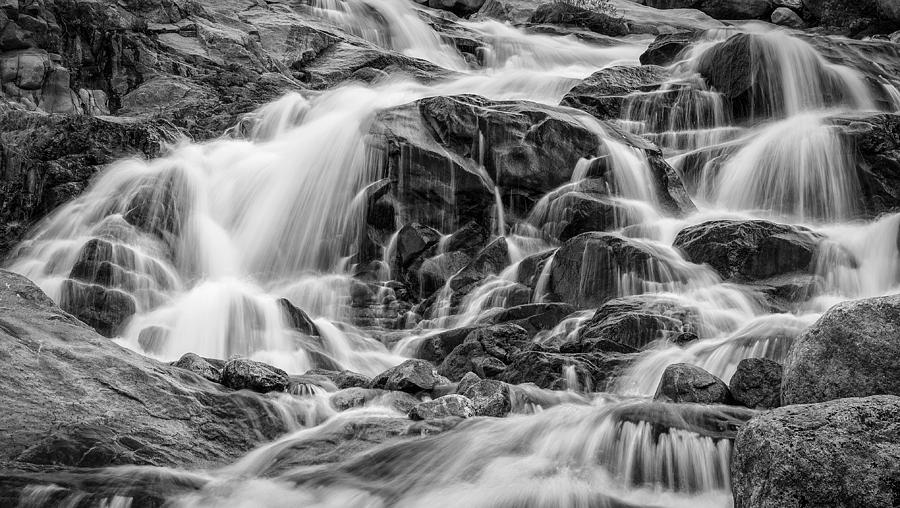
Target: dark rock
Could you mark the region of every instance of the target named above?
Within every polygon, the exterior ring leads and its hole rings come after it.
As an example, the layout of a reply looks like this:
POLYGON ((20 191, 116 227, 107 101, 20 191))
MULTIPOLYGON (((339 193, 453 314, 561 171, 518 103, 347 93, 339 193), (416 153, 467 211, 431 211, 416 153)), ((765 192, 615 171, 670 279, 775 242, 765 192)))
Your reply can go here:
POLYGON ((748 422, 739 432, 735 441, 732 463, 732 489, 736 507, 763 506, 794 507, 895 506, 900 498, 896 486, 900 480, 900 436, 897 427, 900 416, 900 398, 893 396, 874 396, 865 398, 845 398, 817 404, 791 405, 760 414, 748 422))
POLYGON ((862 397, 879 394, 900 395, 900 340, 900 296, 888 296, 840 303, 828 311, 814 324, 795 339, 784 365, 782 396, 784 405, 820 402, 847 397, 862 397))
POLYGON ((417 281, 412 283, 413 287, 418 287, 420 297, 427 297, 443 287, 452 276, 467 266, 473 260, 463 252, 453 251, 425 259, 415 274, 417 281))
POLYGON ((651 65, 660 66, 668 65, 675 62, 677 57, 697 39, 698 32, 678 32, 676 33, 664 34, 660 35, 650 44, 648 48, 640 57, 640 63, 645 66, 651 65))
POLYGON ((483 378, 495 378, 504 372, 511 357, 525 347, 529 340, 528 332, 518 325, 500 324, 476 330, 469 334, 463 343, 453 349, 440 365, 439 372, 452 381, 459 381, 467 372, 473 372, 483 378))
POLYGON ((708 264, 726 279, 758 280, 793 272, 804 272, 810 270, 821 236, 802 227, 779 224, 760 220, 739 221, 731 220, 717 220, 686 228, 677 235, 673 245, 682 250, 690 261, 699 264, 708 264))
POLYGON ((452 12, 458 16, 462 17, 470 15, 478 11, 483 5, 485 0, 415 0, 421 3, 425 3, 431 8, 447 10, 452 12))
POLYGON ((60 307, 74 315, 105 336, 113 338, 136 311, 136 305, 134 300, 128 293, 115 289, 109 289, 96 285, 89 285, 67 279, 63 284, 60 307))
POLYGON ((635 352, 659 340, 677 343, 685 341, 685 334, 696 334, 702 319, 696 309, 687 307, 672 299, 643 295, 618 298, 608 301, 601 306, 588 321, 583 324, 579 334, 578 350, 582 352, 601 351, 635 352))
POLYGON ((620 294, 619 284, 623 275, 630 274, 636 281, 667 282, 675 275, 669 270, 667 261, 649 244, 611 234, 593 232, 583 234, 569 240, 562 245, 553 257, 549 289, 552 295, 579 308, 595 307, 620 294))
POLYGON ((284 298, 280 298, 277 302, 284 316, 286 324, 291 328, 305 334, 312 336, 320 336, 319 331, 312 319, 301 309, 295 306, 288 300, 284 298))
POLYGON ((334 371, 323 369, 313 369, 306 372, 307 375, 318 375, 327 377, 338 389, 344 389, 354 387, 366 387, 371 383, 371 379, 361 374, 347 370, 339 371, 334 371))
POLYGON ((483 248, 491 237, 490 232, 482 225, 474 221, 470 221, 449 236, 445 249, 449 252, 462 252, 468 255, 474 255, 483 248))
POLYGON ((216 368, 205 359, 194 353, 186 353, 177 361, 173 365, 173 366, 190 371, 210 381, 217 383, 221 383, 222 374, 220 370, 216 368))
POLYGON ((900 114, 877 114, 875 115, 848 115, 831 118, 830 122, 839 129, 846 151, 856 154, 855 158, 856 176, 860 186, 860 191, 867 216, 876 217, 881 214, 900 210, 900 143, 900 114))
POLYGON ((469 398, 456 394, 449 394, 430 401, 422 402, 411 409, 409 413, 409 417, 414 420, 427 420, 454 417, 468 418, 475 415, 473 403, 469 398))
POLYGON ((741 361, 738 365, 735 373, 729 383, 729 390, 736 402, 753 409, 770 409, 780 407, 781 403, 782 366, 771 360, 760 358, 749 358, 741 361))
POLYGON ((772 0, 644 0, 643 4, 660 9, 697 9, 717 19, 764 19, 771 13, 774 7, 772 0))
POLYGON ((498 237, 479 252, 472 261, 450 279, 450 287, 456 294, 464 294, 469 292, 480 282, 489 276, 498 274, 510 264, 510 260, 507 242, 505 237, 498 237))
POLYGON ((267 364, 243 358, 236 358, 228 361, 223 369, 221 383, 230 388, 237 390, 247 389, 262 393, 274 391, 280 392, 285 391, 289 383, 289 376, 282 370, 267 364))
POLYGON ((406 224, 399 232, 397 242, 397 254, 398 262, 401 267, 407 267, 421 254, 428 248, 436 244, 440 239, 440 233, 429 227, 416 223, 406 224))
POLYGON ((54 305, 50 299, 24 277, 0 271, 0 308, 3 318, 0 358, 17 368, 0 370, 0 382, 4 386, 0 401, 5 410, 0 413, 0 461, 16 469, 37 470, 64 467, 100 467, 129 464, 176 467, 204 467, 210 464, 230 462, 249 450, 286 432, 295 422, 282 421, 279 412, 270 401, 251 392, 227 392, 199 376, 136 354, 101 336, 54 305))
POLYGON ((623 19, 616 17, 611 12, 605 12, 598 10, 582 8, 572 3, 562 2, 553 2, 540 5, 531 17, 530 22, 538 24, 543 23, 547 24, 576 26, 601 34, 613 36, 621 36, 629 33, 628 26, 623 19))
POLYGON ((577 310, 573 306, 563 303, 529 303, 505 309, 489 317, 486 322, 492 324, 508 323, 520 326, 532 336, 541 331, 551 330, 564 319, 577 310))
POLYGON ((577 387, 570 386, 567 380, 566 369, 570 370, 578 380, 578 389, 582 391, 603 390, 614 375, 623 364, 624 357, 620 355, 608 355, 601 353, 562 353, 533 346, 531 348, 512 355, 508 362, 508 368, 497 378, 510 384, 533 383, 540 387, 555 390, 575 390, 577 387))
POLYGON ((372 381, 369 387, 395 391, 402 391, 413 394, 431 390, 440 383, 440 376, 432 364, 428 361, 416 359, 410 359, 378 375, 372 381))
POLYGON ((665 370, 654 398, 656 400, 665 400, 678 403, 727 404, 731 399, 727 385, 721 380, 701 368, 688 364, 681 363, 668 366, 665 370))
MULTIPOLYGON (((699 60, 697 70, 716 91, 721 92, 730 104, 732 116, 738 120, 758 120, 784 116, 789 113, 786 108, 782 79, 774 74, 779 72, 777 40, 762 35, 742 33, 735 35, 705 52, 699 60)), ((809 71, 816 74, 822 83, 821 93, 827 105, 838 105, 845 98, 841 92, 839 77, 824 61, 814 60, 809 71)))
POLYGON ((628 95, 637 92, 648 92, 656 89, 667 80, 668 74, 666 70, 655 65, 644 65, 639 67, 631 66, 613 66, 598 71, 582 81, 569 91, 562 101, 562 105, 583 110, 600 119, 621 119, 622 108, 628 95))
POLYGON ((475 330, 481 328, 481 326, 467 326, 448 330, 434 334, 423 339, 418 348, 416 353, 416 357, 439 364, 458 346, 463 343, 467 336, 475 330))

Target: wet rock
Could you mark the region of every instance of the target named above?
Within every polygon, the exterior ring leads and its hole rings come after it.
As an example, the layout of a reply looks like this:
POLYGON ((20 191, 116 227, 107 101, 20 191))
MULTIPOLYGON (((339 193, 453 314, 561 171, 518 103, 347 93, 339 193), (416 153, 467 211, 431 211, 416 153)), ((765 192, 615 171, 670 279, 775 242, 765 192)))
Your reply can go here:
POLYGON ((348 370, 338 371, 334 371, 323 369, 313 369, 305 373, 308 375, 318 375, 327 377, 338 389, 344 389, 354 387, 366 387, 371 383, 371 379, 364 375, 348 370))
POLYGON ((753 409, 768 409, 780 407, 781 403, 782 366, 774 361, 762 358, 749 358, 741 361, 738 365, 735 373, 729 383, 729 390, 736 402, 753 409))
POLYGON ((372 381, 369 387, 374 388, 411 393, 417 393, 431 390, 440 383, 440 377, 434 366, 428 361, 417 359, 410 359, 378 375, 372 381))
POLYGON ((472 260, 469 256, 462 252, 454 251, 438 255, 424 260, 415 274, 417 280, 411 284, 415 287, 418 287, 420 297, 426 297, 441 289, 452 276, 467 266, 472 260))
POLYGON ((664 66, 675 62, 678 56, 686 49, 695 42, 698 36, 698 32, 678 32, 676 33, 664 34, 660 35, 650 44, 648 48, 640 57, 640 63, 645 66, 655 65, 656 66, 664 66))
POLYGON ((611 8, 607 13, 603 8, 597 9, 586 9, 572 3, 560 2, 552 2, 540 5, 531 16, 530 23, 540 24, 567 25, 586 29, 601 34, 613 36, 621 36, 629 33, 629 28, 625 21, 619 17, 614 16, 611 8))
POLYGON ((329 396, 329 402, 334 409, 338 411, 345 411, 349 409, 364 406, 366 403, 384 393, 384 391, 359 387, 351 387, 337 391, 329 396))
POLYGON ((412 223, 404 226, 398 233, 397 246, 397 254, 398 262, 401 267, 407 267, 421 254, 428 248, 436 244, 440 239, 441 235, 435 229, 416 223, 412 223))
POLYGON ((839 303, 828 311, 816 322, 795 339, 784 365, 782 396, 784 405, 820 402, 847 397, 862 397, 879 394, 900 395, 900 340, 900 296, 890 296, 839 303))
POLYGON ((468 418, 475 415, 473 404, 469 398, 456 394, 449 394, 433 400, 420 403, 411 409, 409 413, 409 417, 414 420, 428 420, 452 417, 468 418))
POLYGON ((425 4, 432 8, 447 10, 452 12, 458 16, 462 17, 470 15, 478 11, 483 5, 486 0, 416 0, 417 2, 425 4))
POLYGON ((643 4, 660 9, 697 9, 717 19, 762 19, 769 15, 773 8, 773 0, 644 0, 643 4))
POLYGON ((463 343, 470 333, 482 327, 477 325, 457 328, 444 331, 425 338, 421 341, 416 353, 416 357, 439 364, 458 346, 463 343))
POLYGON ((883 114, 867 115, 861 114, 838 116, 829 121, 839 129, 847 151, 857 154, 855 161, 856 175, 859 182, 864 211, 867 216, 876 217, 881 214, 900 210, 900 143, 900 114, 883 114))
POLYGON ((471 220, 449 236, 447 240, 446 249, 449 252, 461 252, 471 256, 474 255, 486 245, 491 236, 489 230, 479 223, 471 220))
POLYGON ((728 387, 724 382, 701 368, 689 364, 679 363, 668 366, 665 370, 654 398, 654 399, 680 403, 725 404, 731 400, 728 387))
POLYGON ((541 331, 551 330, 564 319, 576 310, 573 306, 563 303, 528 303, 503 310, 485 320, 486 323, 495 324, 505 323, 518 325, 524 329, 532 336, 541 331))
POLYGON ((757 506, 799 507, 808 506, 836 507, 841 506, 894 506, 900 498, 896 486, 900 480, 900 434, 897 430, 897 423, 900 418, 900 398, 893 396, 874 396, 863 398, 845 398, 817 404, 791 405, 760 414, 748 422, 739 432, 735 441, 732 463, 732 489, 736 507, 757 506))
POLYGON ((520 326, 507 324, 501 324, 475 330, 467 336, 463 343, 453 349, 440 365, 439 372, 452 381, 458 381, 469 372, 473 372, 483 378, 495 378, 504 372, 511 357, 522 349, 529 341, 528 332, 520 326))
POLYGON ((67 279, 63 284, 60 306, 94 328, 102 335, 113 338, 136 311, 136 305, 134 299, 128 294, 120 290, 105 288, 101 286, 83 283, 67 279))
POLYGON ((505 417, 511 410, 510 390, 507 384, 499 381, 486 379, 482 380, 475 374, 470 372, 463 377, 457 388, 457 393, 468 398, 472 401, 474 416, 505 417))
POLYGON ((668 77, 667 71, 661 67, 646 64, 640 67, 630 66, 618 66, 608 67, 596 72, 582 81, 569 91, 562 101, 562 105, 572 107, 583 110, 600 119, 617 119, 621 117, 622 108, 628 95, 637 92, 645 92, 657 89, 668 77))
POLYGON ((277 302, 284 316, 286 324, 291 328, 305 334, 312 336, 320 336, 319 331, 312 319, 301 309, 295 306, 288 300, 284 298, 280 298, 277 302))
POLYGON ((741 221, 729 220, 717 220, 685 228, 676 237, 674 246, 682 250, 690 261, 700 264, 708 264, 726 279, 757 280, 793 272, 805 272, 810 270, 821 236, 802 227, 779 224, 760 220, 741 221))
MULTIPOLYGON (((582 327, 579 333, 579 343, 576 348, 581 352, 601 351, 636 352, 656 341, 665 341, 675 343, 684 341, 685 334, 696 334, 701 322, 697 309, 687 307, 674 300, 663 297, 645 296, 632 296, 613 299, 604 303, 582 327)), ((567 345, 568 349, 576 345, 567 345)))
POLYGON ((619 284, 623 275, 628 274, 637 281, 662 282, 669 277, 666 261, 648 244, 611 234, 593 232, 582 234, 565 242, 554 255, 551 267, 549 288, 550 292, 561 300, 578 308, 588 308, 598 306, 620 294, 619 284))
POLYGON ((179 358, 172 366, 190 371, 210 381, 217 383, 221 383, 222 374, 220 370, 216 368, 205 359, 194 353, 186 353, 179 358))
POLYGON ((289 378, 286 372, 271 365, 243 358, 236 358, 227 361, 223 369, 221 383, 230 388, 237 390, 247 389, 262 393, 274 391, 279 392, 285 391, 289 383, 289 378))
POLYGON ((228 462, 288 431, 288 422, 282 421, 275 406, 265 398, 250 392, 227 392, 196 375, 124 349, 61 310, 33 284, 21 276, 0 271, 0 307, 4 323, 0 345, 0 358, 17 368, 0 370, 0 383, 5 387, 0 396, 0 404, 6 409, 0 413, 0 461, 15 469, 39 470, 66 467, 100 467, 129 464, 176 467, 203 467, 208 464, 228 462))
POLYGON ((505 237, 498 237, 479 252, 469 264, 452 277, 449 284, 451 289, 458 294, 466 294, 481 282, 489 276, 501 273, 510 263, 508 245, 505 237))
POLYGON ((565 353, 532 345, 527 349, 514 354, 510 357, 507 369, 497 378, 510 384, 533 383, 539 387, 554 390, 602 391, 618 370, 623 366, 625 357, 621 355, 610 355, 602 353, 565 353), (568 377, 574 377, 577 381, 578 386, 570 386, 568 377))
POLYGON ((805 23, 801 17, 794 11, 786 7, 779 7, 774 10, 771 16, 771 22, 778 25, 787 26, 793 28, 801 28, 805 27, 805 23))

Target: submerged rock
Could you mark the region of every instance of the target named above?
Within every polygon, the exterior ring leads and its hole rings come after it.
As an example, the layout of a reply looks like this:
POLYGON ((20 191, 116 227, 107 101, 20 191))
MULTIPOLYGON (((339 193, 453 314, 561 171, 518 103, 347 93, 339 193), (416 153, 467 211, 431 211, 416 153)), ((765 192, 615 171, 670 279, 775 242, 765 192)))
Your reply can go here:
POLYGON ((897 423, 900 419, 900 398, 893 396, 874 396, 865 398, 849 398, 814 404, 791 405, 763 413, 749 421, 739 432, 735 441, 732 463, 732 489, 736 507, 763 506, 793 507, 894 506, 900 499, 896 486, 900 480, 900 434, 897 423))
POLYGON ((665 400, 678 403, 727 404, 731 399, 728 387, 723 381, 701 368, 689 364, 679 363, 668 366, 665 370, 654 398, 656 400, 665 400))
POLYGON ((409 413, 409 417, 414 420, 425 420, 440 419, 450 417, 455 417, 468 418, 475 415, 473 403, 470 399, 464 396, 456 394, 449 394, 430 401, 422 402, 411 409, 409 413))
POLYGON ((848 397, 862 397, 879 394, 900 395, 900 296, 890 296, 841 303, 830 309, 816 322, 795 339, 785 362, 782 386, 783 403, 787 405, 819 402, 848 397))
POLYGON ((290 381, 287 373, 276 367, 264 363, 242 358, 236 358, 228 361, 223 368, 221 381, 223 385, 236 390, 247 389, 262 393, 274 391, 279 392, 286 390, 290 381))
POLYGON ((781 386, 783 369, 781 365, 771 360, 760 358, 749 358, 741 361, 738 365, 729 383, 729 391, 736 402, 752 409, 768 409, 781 407, 781 386))

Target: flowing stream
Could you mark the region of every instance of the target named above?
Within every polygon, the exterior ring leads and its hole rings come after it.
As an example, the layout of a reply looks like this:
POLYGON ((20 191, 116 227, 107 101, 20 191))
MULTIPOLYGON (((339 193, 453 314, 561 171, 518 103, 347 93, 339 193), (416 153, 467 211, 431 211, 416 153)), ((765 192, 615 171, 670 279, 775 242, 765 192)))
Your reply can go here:
MULTIPOLYGON (((621 143, 604 124, 581 112, 568 112, 605 145, 616 188, 618 230, 664 259, 670 273, 649 284, 621 273, 619 294, 675 301, 700 313, 699 340, 683 347, 663 342, 643 353, 603 392, 592 392, 574 375, 567 393, 518 386, 524 402, 508 418, 467 420, 451 432, 384 445, 327 467, 294 462, 293 455, 351 424, 398 414, 387 403, 336 413, 322 402, 312 425, 285 436, 220 469, 194 472, 134 467, 112 469, 103 474, 122 479, 153 478, 162 485, 194 485, 193 489, 170 489, 173 506, 730 506, 730 440, 709 431, 712 420, 722 428, 746 418, 749 409, 668 405, 651 401, 665 366, 678 362, 695 363, 728 382, 739 360, 756 356, 782 361, 792 338, 837 301, 885 294, 898 289, 897 215, 856 222, 858 184, 848 169, 854 161, 824 118, 836 112, 875 110, 868 86, 852 69, 830 64, 809 44, 787 33, 757 31, 756 64, 770 81, 760 84, 763 115, 737 122, 695 72, 703 53, 736 31, 715 31, 670 69, 673 78, 659 91, 629 95, 619 126, 657 142, 673 167, 682 171, 686 160, 704 160, 691 192, 698 210, 686 217, 671 217, 649 191, 649 163, 641 153, 621 143), (817 273, 824 281, 814 297, 796 308, 773 314, 744 287, 724 282, 710 267, 688 263, 671 243, 682 228, 710 220, 754 218, 804 225, 823 235, 836 251, 853 253, 856 264, 842 263, 839 255, 817 259, 817 273), (673 90, 680 107, 670 105, 673 90)), ((85 193, 44 221, 16 251, 8 267, 36 281, 55 301, 74 305, 90 284, 72 279, 86 250, 106 251, 122 270, 108 275, 111 286, 134 302, 135 314, 113 340, 161 361, 174 361, 187 351, 222 360, 240 354, 300 375, 328 358, 330 366, 373 376, 409 357, 425 336, 476 322, 510 302, 519 262, 536 253, 553 254, 567 194, 582 192, 589 160, 574 168, 571 182, 547 194, 522 221, 505 213, 503 180, 483 173, 496 195, 492 234, 506 237, 513 263, 452 305, 448 291, 438 290, 433 317, 409 316, 394 342, 381 340, 388 330, 354 324, 350 307, 356 283, 354 253, 364 225, 365 192, 379 177, 367 134, 380 111, 428 97, 473 94, 493 100, 525 100, 556 107, 572 86, 604 66, 635 65, 651 39, 631 36, 606 45, 524 31, 495 21, 459 21, 484 43, 483 66, 473 65, 425 21, 421 8, 407 0, 318 0, 313 11, 324 22, 385 48, 452 70, 451 76, 428 84, 396 77, 367 85, 355 81, 324 92, 289 94, 249 115, 243 127, 207 143, 181 143, 156 160, 121 160, 105 170, 85 193), (322 336, 313 345, 291 327, 278 302, 282 297, 311 315, 322 336), (158 331, 166 340, 147 339, 158 331)), ((580 311, 536 340, 572 333, 593 313, 580 311)), ((380 282, 391 279, 390 262, 397 248, 397 233, 382 242, 380 282)), ((545 299, 548 268, 540 273, 531 302, 545 299)), ((128 505, 128 496, 112 499, 110 506, 128 505)), ((29 499, 37 507, 43 494, 35 490, 29 499)), ((327 393, 303 395, 327 401, 327 393)), ((391 302, 390 289, 378 297, 391 302)))

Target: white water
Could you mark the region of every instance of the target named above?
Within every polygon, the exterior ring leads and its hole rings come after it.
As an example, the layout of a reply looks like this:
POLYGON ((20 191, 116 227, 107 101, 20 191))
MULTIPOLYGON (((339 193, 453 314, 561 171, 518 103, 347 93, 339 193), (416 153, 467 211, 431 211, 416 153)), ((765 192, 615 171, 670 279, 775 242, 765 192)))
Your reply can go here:
MULTIPOLYGON (((121 161, 108 168, 85 194, 42 223, 16 252, 9 268, 33 279, 58 302, 67 298, 67 282, 86 241, 99 238, 111 244, 113 262, 124 269, 109 285, 133 300, 137 312, 114 339, 128 347, 170 362, 188 351, 219 359, 243 354, 299 374, 317 366, 322 355, 342 368, 373 375, 403 361, 423 339, 446 328, 474 324, 509 305, 523 259, 557 247, 562 224, 569 220, 567 198, 597 200, 617 206, 614 229, 658 255, 652 282, 633 273, 618 273, 618 294, 672 300, 699 313, 698 340, 683 347, 659 341, 642 353, 612 386, 615 395, 589 393, 602 388, 567 366, 568 392, 553 392, 526 385, 514 387, 514 415, 504 419, 474 419, 447 434, 383 445, 369 455, 347 456, 339 465, 275 468, 310 443, 372 420, 405 418, 381 400, 338 414, 317 404, 312 424, 263 447, 225 468, 195 473, 168 471, 203 484, 173 497, 174 506, 499 506, 600 506, 617 501, 652 506, 730 506, 730 439, 689 423, 702 417, 732 418, 727 409, 649 403, 666 365, 691 362, 728 381, 740 359, 759 356, 782 360, 792 339, 832 304, 842 300, 896 292, 900 276, 897 242, 900 214, 869 223, 856 222, 858 183, 851 175, 853 161, 826 120, 837 111, 874 109, 863 80, 849 69, 828 63, 807 44, 781 32, 756 34, 754 71, 773 114, 737 125, 725 110, 722 98, 695 74, 697 59, 732 32, 714 32, 671 70, 674 79, 660 90, 628 98, 623 126, 656 142, 674 157, 721 148, 706 164, 693 198, 701 209, 689 217, 670 217, 660 208, 647 158, 618 139, 607 125, 579 112, 570 116, 597 135, 597 159, 578 163, 570 183, 548 192, 521 222, 504 208, 508 189, 495 186, 494 234, 506 238, 512 264, 483 282, 453 306, 450 284, 439 290, 429 321, 413 313, 397 319, 408 329, 391 350, 377 338, 386 330, 352 323, 351 302, 367 286, 352 277, 352 261, 362 229, 365 188, 378 179, 366 139, 378 112, 435 95, 475 94, 496 100, 527 100, 555 106, 576 81, 609 64, 634 64, 648 41, 628 39, 613 47, 594 46, 570 37, 535 35, 494 21, 458 22, 483 42, 483 67, 474 67, 424 21, 427 12, 405 0, 317 0, 312 10, 321 20, 380 46, 459 73, 429 86, 399 77, 372 85, 349 84, 318 94, 290 94, 247 117, 250 135, 174 147, 163 157, 150 161, 121 161), (689 263, 671 246, 681 228, 716 218, 762 218, 810 225, 827 238, 814 267, 824 284, 812 298, 793 311, 773 314, 750 288, 725 282, 709 268, 689 263), (313 316, 320 337, 311 337, 290 328, 277 299, 285 298, 313 316), (151 352, 141 341, 141 331, 161 329, 166 339, 151 352), (609 168, 600 189, 587 176, 593 162, 609 168), (826 98, 829 87, 841 90, 837 103, 826 98)), ((574 339, 593 311, 579 311, 534 339, 542 344, 574 339)), ((392 271, 398 240, 396 232, 385 237, 376 275, 381 283, 400 276, 392 271)), ((553 253, 536 277, 531 302, 547 300, 553 253)), ((393 290, 381 284, 374 301, 388 307, 393 290)), ((285 397, 322 399, 327 395, 316 389, 285 397)), ((165 474, 154 469, 115 470, 124 475, 165 474)), ((449 231, 442 231, 438 254, 444 254, 449 231)), ((47 492, 37 489, 31 499, 36 506, 47 492)))

